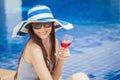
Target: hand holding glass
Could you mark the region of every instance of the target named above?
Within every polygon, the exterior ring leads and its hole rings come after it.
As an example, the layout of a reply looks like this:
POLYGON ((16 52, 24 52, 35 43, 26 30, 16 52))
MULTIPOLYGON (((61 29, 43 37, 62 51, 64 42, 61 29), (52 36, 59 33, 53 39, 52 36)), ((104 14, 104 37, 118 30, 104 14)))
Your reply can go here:
POLYGON ((71 43, 73 39, 73 37, 67 34, 65 34, 61 40, 60 46, 60 50, 59 50, 58 54, 54 54, 57 56, 61 59, 64 60, 70 56, 70 54, 67 49, 71 44, 71 43))

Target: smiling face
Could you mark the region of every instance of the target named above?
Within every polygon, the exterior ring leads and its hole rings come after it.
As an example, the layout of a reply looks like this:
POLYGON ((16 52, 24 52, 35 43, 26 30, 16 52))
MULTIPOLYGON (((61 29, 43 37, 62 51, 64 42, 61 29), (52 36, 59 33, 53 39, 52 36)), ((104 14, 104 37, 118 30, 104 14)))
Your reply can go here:
POLYGON ((50 22, 45 22, 43 23, 32 23, 32 27, 34 34, 35 34, 42 39, 47 39, 48 38, 50 34, 52 29, 52 24, 54 23, 50 22))

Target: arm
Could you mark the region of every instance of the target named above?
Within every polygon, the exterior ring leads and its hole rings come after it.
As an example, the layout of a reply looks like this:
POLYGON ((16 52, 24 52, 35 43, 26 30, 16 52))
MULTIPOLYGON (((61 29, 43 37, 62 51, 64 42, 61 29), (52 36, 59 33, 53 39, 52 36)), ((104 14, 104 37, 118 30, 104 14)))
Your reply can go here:
POLYGON ((58 53, 58 57, 57 55, 58 59, 58 60, 55 68, 53 72, 52 73, 53 78, 54 76, 54 80, 58 80, 60 77, 62 73, 62 69, 64 62, 70 55, 69 50, 68 49, 64 49, 60 48, 59 50, 58 45, 58 41, 56 39, 56 49, 58 53))
MULTIPOLYGON (((61 54, 59 58, 58 57, 58 61, 54 70, 52 73, 52 76, 49 71, 50 70, 48 70, 44 60, 42 52, 40 47, 39 47, 35 45, 36 46, 32 46, 31 50, 30 48, 31 56, 31 63, 32 63, 35 70, 38 76, 41 80, 59 80, 60 76, 62 72, 62 68, 64 61, 68 56, 69 58, 69 56, 65 54, 61 54)), ((59 52, 63 53, 66 51, 64 50, 64 51, 61 52, 60 50, 59 52)))
POLYGON ((51 75, 48 69, 47 68, 46 64, 45 63, 41 49, 37 46, 38 47, 34 46, 30 49, 31 55, 31 63, 32 63, 35 70, 37 74, 40 79, 41 80, 53 80, 51 75))
POLYGON ((59 80, 61 76, 62 72, 62 69, 64 61, 59 59, 58 60, 58 61, 54 70, 52 73, 52 75, 54 79, 55 80, 59 80))

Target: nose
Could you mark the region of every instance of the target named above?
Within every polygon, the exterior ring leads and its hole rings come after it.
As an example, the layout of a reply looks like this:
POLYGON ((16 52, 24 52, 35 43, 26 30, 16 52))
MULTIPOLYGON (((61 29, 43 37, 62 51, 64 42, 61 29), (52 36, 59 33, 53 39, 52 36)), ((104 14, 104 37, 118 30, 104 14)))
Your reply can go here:
POLYGON ((45 28, 42 24, 41 29, 43 32, 45 29, 45 28))

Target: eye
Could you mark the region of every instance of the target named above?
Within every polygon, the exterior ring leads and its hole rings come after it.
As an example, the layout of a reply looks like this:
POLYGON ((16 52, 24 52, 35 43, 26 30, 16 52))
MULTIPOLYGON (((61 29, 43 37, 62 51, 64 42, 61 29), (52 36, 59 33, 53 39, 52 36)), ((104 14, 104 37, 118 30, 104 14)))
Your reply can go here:
POLYGON ((51 25, 49 24, 45 24, 45 27, 49 27, 51 25))
POLYGON ((32 25, 34 29, 40 29, 41 28, 41 24, 37 23, 33 23, 32 25))
POLYGON ((33 25, 38 27, 40 24, 38 23, 36 23, 33 25))
POLYGON ((44 24, 45 27, 48 28, 52 26, 52 23, 48 23, 44 24))

